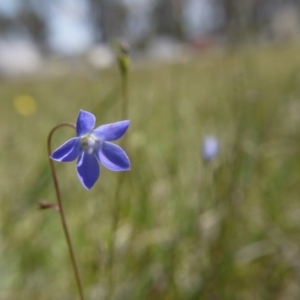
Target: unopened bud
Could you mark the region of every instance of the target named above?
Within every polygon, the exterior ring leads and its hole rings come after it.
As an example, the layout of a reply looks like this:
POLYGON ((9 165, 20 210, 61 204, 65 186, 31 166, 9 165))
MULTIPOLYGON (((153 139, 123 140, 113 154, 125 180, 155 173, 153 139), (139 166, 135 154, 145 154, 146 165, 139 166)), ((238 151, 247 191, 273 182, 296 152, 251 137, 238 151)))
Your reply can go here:
POLYGON ((130 47, 128 43, 126 42, 118 42, 117 45, 117 49, 118 55, 117 55, 119 67, 121 72, 122 76, 126 76, 128 73, 130 65, 130 59, 129 55, 130 47))

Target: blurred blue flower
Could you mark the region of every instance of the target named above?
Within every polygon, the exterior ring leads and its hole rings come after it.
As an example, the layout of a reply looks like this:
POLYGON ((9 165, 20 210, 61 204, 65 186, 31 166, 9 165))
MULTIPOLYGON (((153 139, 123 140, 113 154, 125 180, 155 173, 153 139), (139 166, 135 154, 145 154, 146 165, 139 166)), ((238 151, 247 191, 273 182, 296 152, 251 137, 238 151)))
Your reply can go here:
POLYGON ((205 161, 209 161, 213 159, 218 154, 220 146, 219 141, 214 136, 210 135, 209 135, 204 138, 202 146, 202 156, 205 161))
POLYGON ((54 160, 62 162, 69 162, 78 158, 77 163, 77 173, 81 182, 86 189, 91 189, 99 177, 100 171, 99 162, 107 168, 114 171, 123 171, 130 170, 130 161, 123 149, 108 141, 113 141, 118 139, 123 136, 129 126, 130 121, 126 120, 100 126, 93 130, 96 119, 94 115, 84 110, 80 110, 77 121, 76 126, 77 137, 71 138, 53 152, 50 157, 54 160))

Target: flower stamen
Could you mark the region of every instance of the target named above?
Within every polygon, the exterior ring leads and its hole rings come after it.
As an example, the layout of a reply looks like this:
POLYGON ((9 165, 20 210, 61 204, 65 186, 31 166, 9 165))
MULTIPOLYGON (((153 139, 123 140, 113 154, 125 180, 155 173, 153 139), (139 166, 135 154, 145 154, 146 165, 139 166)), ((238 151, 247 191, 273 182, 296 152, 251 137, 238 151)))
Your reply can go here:
POLYGON ((101 149, 103 143, 104 142, 98 139, 98 138, 91 134, 88 134, 82 137, 81 138, 81 146, 82 150, 86 151, 88 154, 92 154, 95 150, 97 150, 101 149))

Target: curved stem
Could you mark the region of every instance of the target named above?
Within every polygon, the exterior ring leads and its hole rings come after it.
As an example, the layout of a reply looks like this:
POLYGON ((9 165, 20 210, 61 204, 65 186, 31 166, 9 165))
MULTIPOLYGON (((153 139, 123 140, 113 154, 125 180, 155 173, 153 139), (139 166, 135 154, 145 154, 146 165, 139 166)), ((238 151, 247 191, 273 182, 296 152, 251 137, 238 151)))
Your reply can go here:
POLYGON ((60 191, 57 177, 55 169, 54 162, 50 157, 52 151, 51 150, 51 141, 53 133, 58 129, 62 127, 70 127, 74 129, 76 129, 75 125, 71 123, 63 123, 54 127, 50 132, 48 136, 47 147, 50 166, 55 188, 57 200, 59 207, 59 212, 61 219, 63 229, 67 243, 72 264, 75 277, 81 300, 82 300, 86 299, 84 298, 82 286, 76 261, 74 252, 66 220, 63 208, 60 191))

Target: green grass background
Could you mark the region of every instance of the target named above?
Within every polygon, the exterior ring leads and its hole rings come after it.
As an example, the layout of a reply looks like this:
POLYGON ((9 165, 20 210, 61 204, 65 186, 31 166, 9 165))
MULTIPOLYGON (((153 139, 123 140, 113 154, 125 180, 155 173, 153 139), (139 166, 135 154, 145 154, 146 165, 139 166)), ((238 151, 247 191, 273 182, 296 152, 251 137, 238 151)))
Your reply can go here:
MULTIPOLYGON (((108 299, 183 299, 300 299, 300 65, 299 44, 252 49, 234 50, 223 53, 207 53, 194 58, 169 64, 162 63, 132 67, 129 80, 129 117, 131 124, 126 134, 126 150, 131 161, 131 171, 120 174, 101 168, 101 177, 91 191, 84 190, 76 176, 76 163, 56 164, 66 213, 87 299, 91 300, 108 299), (206 134, 213 134, 220 140, 221 148, 218 157, 210 163, 203 162, 200 155, 200 145, 206 134), (120 176, 123 181, 121 192, 115 197, 120 176)), ((58 79, 32 78, 11 81, 0 79, 0 299, 74 300, 79 298, 58 213, 53 210, 40 211, 37 206, 40 199, 56 202, 46 149, 47 136, 52 127, 63 122, 75 122, 80 108, 96 114, 98 125, 120 120, 122 113, 120 75, 116 67, 92 76, 87 72, 72 70, 68 75, 58 79), (24 94, 31 95, 37 103, 37 112, 27 117, 21 116, 14 110, 13 98, 24 94)), ((74 135, 73 129, 65 128, 54 134, 53 148, 74 135)))

